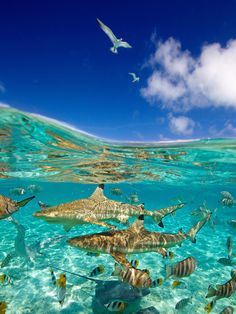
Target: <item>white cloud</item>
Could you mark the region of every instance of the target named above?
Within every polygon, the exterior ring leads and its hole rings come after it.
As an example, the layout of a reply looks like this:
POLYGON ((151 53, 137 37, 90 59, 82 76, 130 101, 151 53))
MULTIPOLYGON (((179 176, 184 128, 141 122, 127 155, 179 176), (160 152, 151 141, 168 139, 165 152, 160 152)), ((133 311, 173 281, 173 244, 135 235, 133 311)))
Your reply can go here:
POLYGON ((151 103, 161 103, 163 107, 177 111, 188 111, 195 107, 222 106, 236 108, 236 40, 230 40, 225 47, 221 47, 219 43, 210 44, 203 46, 200 54, 198 58, 192 57, 189 51, 183 51, 180 42, 170 37, 167 41, 158 43, 154 54, 149 58, 149 65, 152 69, 152 73, 148 79, 147 86, 141 90, 142 95, 151 103))
POLYGON ((236 135, 236 126, 234 126, 232 122, 228 120, 229 121, 226 121, 223 128, 219 130, 216 126, 212 126, 209 128, 209 132, 212 136, 217 137, 235 137, 236 135))
POLYGON ((6 90, 3 84, 0 82, 0 93, 4 93, 6 90))
POLYGON ((10 108, 10 105, 9 105, 5 103, 0 102, 0 107, 9 108, 10 108))
POLYGON ((191 119, 185 116, 180 116, 176 117, 171 114, 170 113, 168 117, 169 119, 169 126, 172 133, 175 133, 183 135, 191 135, 193 132, 195 124, 195 122, 191 119))

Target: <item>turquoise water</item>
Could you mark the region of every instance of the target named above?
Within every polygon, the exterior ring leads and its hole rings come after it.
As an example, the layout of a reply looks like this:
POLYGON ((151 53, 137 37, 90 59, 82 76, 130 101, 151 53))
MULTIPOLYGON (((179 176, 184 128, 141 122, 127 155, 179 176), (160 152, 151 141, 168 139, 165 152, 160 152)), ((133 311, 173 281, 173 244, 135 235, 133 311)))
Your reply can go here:
MULTIPOLYGON (((171 249, 175 255, 172 260, 165 260, 155 252, 128 256, 128 260, 139 259, 139 269, 149 268, 152 279, 163 277, 165 273, 165 265, 173 264, 189 256, 194 256, 198 262, 197 270, 189 277, 181 279, 186 285, 172 290, 171 285, 174 279, 170 278, 162 285, 138 296, 131 289, 126 295, 126 305, 123 313, 136 313, 139 309, 153 306, 162 314, 176 313, 175 304, 183 298, 194 296, 191 303, 180 313, 204 313, 204 306, 212 299, 204 299, 209 285, 222 284, 230 279, 230 272, 233 266, 225 266, 219 263, 217 259, 228 256, 226 245, 227 238, 231 236, 233 240, 233 253, 236 253, 235 228, 227 222, 236 218, 236 207, 223 207, 220 203, 220 191, 229 191, 236 199, 236 139, 222 139, 151 144, 110 142, 90 136, 43 119, 8 108, 0 108, 0 193, 17 201, 32 195, 37 197, 12 216, 25 228, 25 242, 30 258, 15 252, 15 240, 18 232, 10 220, 0 220, 1 229, 0 246, 0 261, 4 260, 8 253, 12 253, 13 257, 9 264, 0 271, 12 277, 13 285, 0 286, 0 299, 7 302, 7 313, 109 313, 102 305, 120 297, 122 290, 118 288, 120 284, 112 275, 114 261, 111 256, 103 254, 97 257, 87 255, 83 252, 66 244, 67 239, 77 235, 106 231, 106 228, 92 225, 78 225, 66 233, 61 225, 47 223, 32 217, 32 213, 39 210, 38 201, 53 205, 91 196, 98 183, 105 183, 105 195, 109 198, 124 202, 130 202, 130 194, 136 193, 140 203, 145 202, 145 209, 154 210, 181 202, 186 202, 185 207, 177 212, 176 216, 168 216, 163 220, 165 227, 162 229, 149 218, 145 218, 145 226, 148 230, 163 232, 176 232, 181 228, 188 230, 197 219, 191 213, 204 203, 212 211, 216 211, 213 216, 214 227, 209 223, 198 233, 196 245, 187 240, 182 246, 171 249), (55 288, 52 283, 49 267, 53 266, 57 277, 61 273, 56 267, 83 275, 89 275, 92 270, 99 265, 105 265, 105 273, 95 277, 105 282, 95 283, 67 273, 67 287, 65 300, 63 306, 59 304, 55 288), (112 285, 116 285, 118 293, 109 300, 112 285), (122 195, 112 195, 112 188, 121 188, 122 195), (18 196, 14 188, 22 188, 23 194, 18 196)), ((235 294, 228 298, 218 300, 211 313, 219 313, 227 305, 236 306, 235 294)), ((117 224, 118 229, 125 229, 125 225, 117 224)), ((236 256, 231 259, 236 263, 236 256)))

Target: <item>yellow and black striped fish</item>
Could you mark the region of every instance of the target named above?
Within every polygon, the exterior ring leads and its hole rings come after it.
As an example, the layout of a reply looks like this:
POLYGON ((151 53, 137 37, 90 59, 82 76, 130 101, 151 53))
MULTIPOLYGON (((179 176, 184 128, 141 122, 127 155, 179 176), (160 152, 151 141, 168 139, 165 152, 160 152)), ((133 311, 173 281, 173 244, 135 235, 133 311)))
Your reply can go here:
POLYGON ((130 264, 131 264, 132 267, 137 268, 139 264, 139 261, 137 260, 131 260, 130 264))
POLYGON ((104 273, 105 269, 103 265, 101 265, 92 270, 91 274, 90 272, 90 277, 96 276, 100 274, 104 273))
POLYGON ((154 288, 162 285, 164 280, 162 279, 164 278, 159 278, 157 279, 152 281, 152 288, 154 288))
POLYGON ((66 291, 66 275, 64 274, 60 274, 58 279, 56 280, 57 292, 57 297, 60 304, 63 305, 65 299, 66 291))
POLYGON ((0 274, 0 283, 4 286, 5 286, 9 284, 13 284, 13 281, 12 280, 8 275, 4 274, 0 274))
POLYGON ((212 301, 205 306, 204 309, 207 313, 210 313, 214 306, 215 306, 216 302, 216 300, 214 300, 212 301))
POLYGON ((50 268, 51 278, 53 285, 56 285, 57 279, 56 281, 56 277, 52 268, 50 268))
POLYGON ((196 259, 193 257, 189 257, 177 263, 173 266, 167 266, 166 269, 166 278, 172 276, 180 278, 190 276, 194 271, 196 269, 197 263, 196 259))
POLYGON ((104 305, 109 311, 114 312, 118 312, 123 311, 125 307, 125 303, 120 301, 114 301, 110 303, 104 305))

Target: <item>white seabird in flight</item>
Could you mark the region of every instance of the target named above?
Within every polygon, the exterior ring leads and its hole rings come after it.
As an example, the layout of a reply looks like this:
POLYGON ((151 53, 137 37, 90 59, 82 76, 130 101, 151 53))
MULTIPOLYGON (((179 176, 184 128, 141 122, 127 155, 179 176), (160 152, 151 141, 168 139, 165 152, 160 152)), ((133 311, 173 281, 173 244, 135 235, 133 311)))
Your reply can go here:
POLYGON ((140 78, 141 77, 138 77, 135 73, 129 72, 128 74, 132 76, 133 78, 133 82, 132 80, 133 83, 138 82, 139 82, 140 78))
POLYGON ((118 48, 120 47, 127 48, 131 48, 133 47, 126 42, 121 39, 123 38, 117 39, 116 37, 113 33, 111 29, 104 24, 97 18, 97 20, 101 28, 106 34, 112 42, 113 43, 113 47, 110 48, 110 49, 112 52, 117 54, 118 52, 118 48))

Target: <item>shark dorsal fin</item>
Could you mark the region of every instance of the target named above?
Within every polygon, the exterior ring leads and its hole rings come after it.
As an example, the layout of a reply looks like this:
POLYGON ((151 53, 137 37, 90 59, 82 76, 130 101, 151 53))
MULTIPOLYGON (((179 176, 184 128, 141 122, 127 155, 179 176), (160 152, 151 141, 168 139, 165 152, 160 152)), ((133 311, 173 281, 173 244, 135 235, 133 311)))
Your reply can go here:
POLYGON ((137 231, 144 230, 144 215, 140 215, 135 221, 128 229, 128 230, 132 230, 137 231))
POLYGON ((104 195, 104 184, 100 184, 95 190, 90 197, 91 198, 97 201, 101 201, 106 199, 106 197, 104 195))

